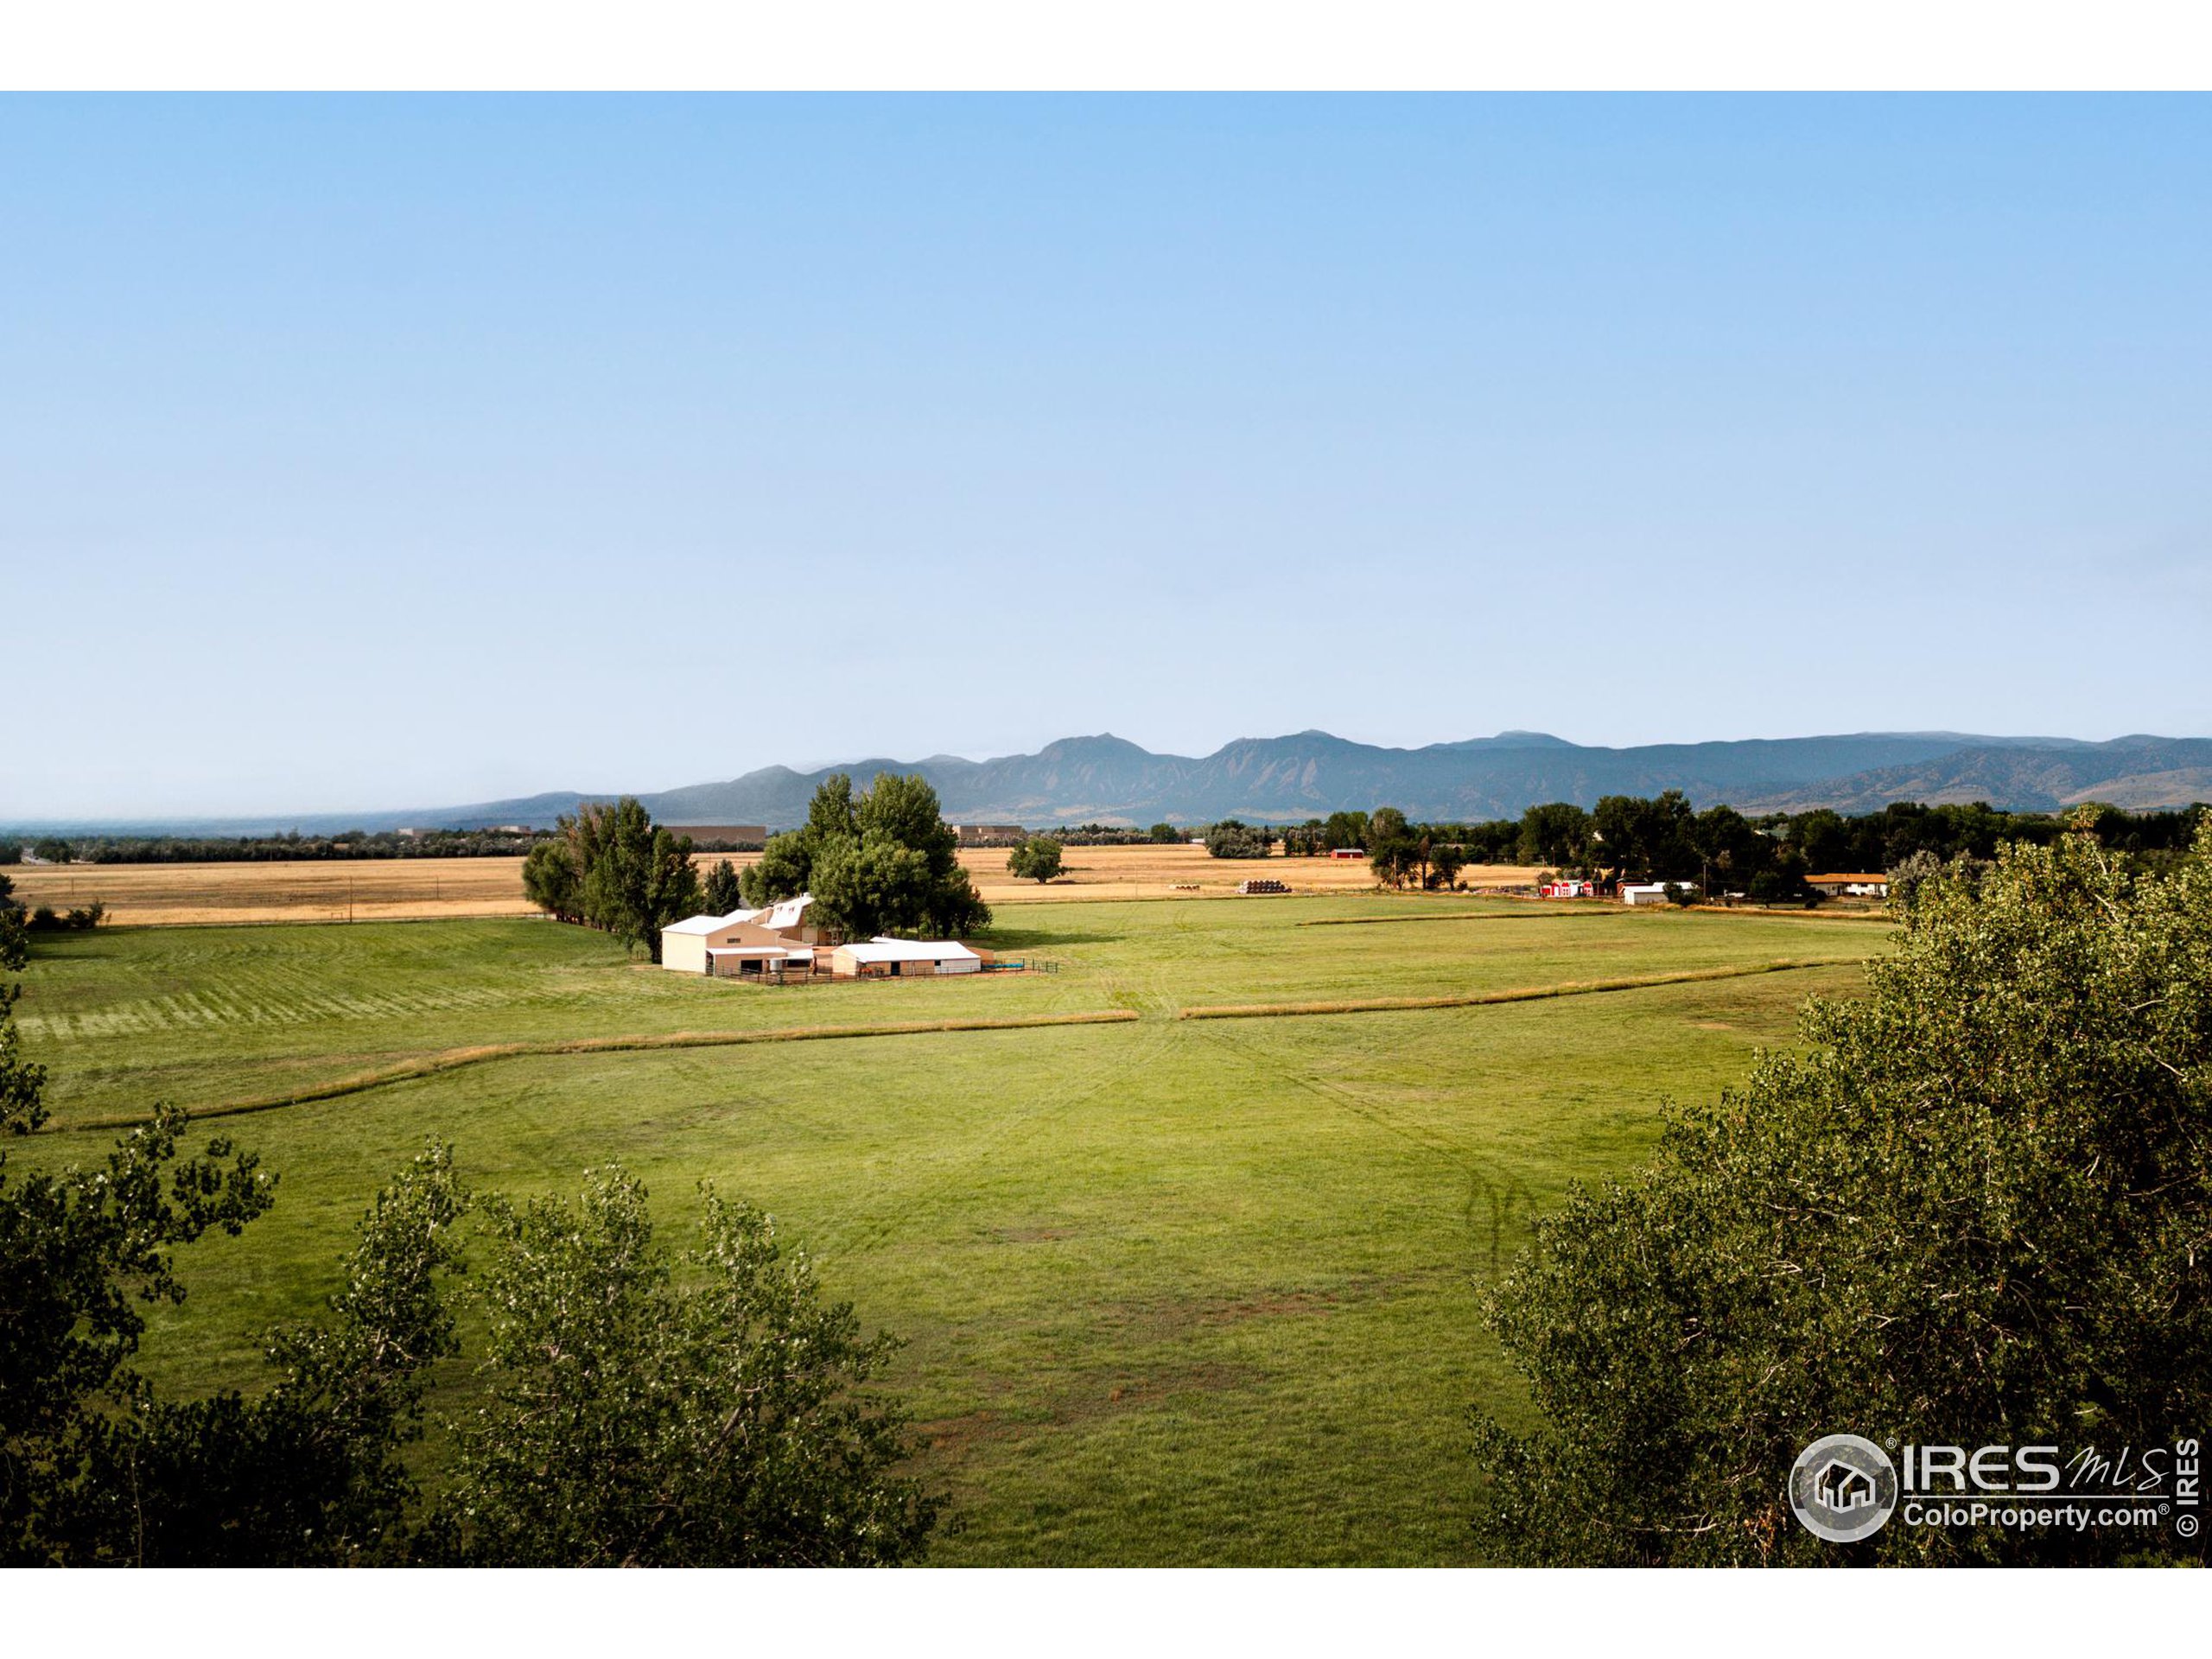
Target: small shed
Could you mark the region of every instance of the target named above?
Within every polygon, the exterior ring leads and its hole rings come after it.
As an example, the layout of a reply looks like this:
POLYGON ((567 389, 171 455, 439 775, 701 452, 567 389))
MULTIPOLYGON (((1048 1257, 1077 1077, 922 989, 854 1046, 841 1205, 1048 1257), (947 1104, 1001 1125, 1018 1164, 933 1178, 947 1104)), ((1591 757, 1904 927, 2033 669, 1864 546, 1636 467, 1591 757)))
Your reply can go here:
POLYGON ((955 941, 915 941, 880 938, 837 946, 830 955, 830 972, 842 977, 921 976, 980 972, 983 961, 977 952, 955 941))
POLYGON ((1690 884, 1680 882, 1672 883, 1651 882, 1633 884, 1623 883, 1618 889, 1620 902, 1631 906, 1666 905, 1669 901, 1668 890, 1669 886, 1688 887, 1690 884))

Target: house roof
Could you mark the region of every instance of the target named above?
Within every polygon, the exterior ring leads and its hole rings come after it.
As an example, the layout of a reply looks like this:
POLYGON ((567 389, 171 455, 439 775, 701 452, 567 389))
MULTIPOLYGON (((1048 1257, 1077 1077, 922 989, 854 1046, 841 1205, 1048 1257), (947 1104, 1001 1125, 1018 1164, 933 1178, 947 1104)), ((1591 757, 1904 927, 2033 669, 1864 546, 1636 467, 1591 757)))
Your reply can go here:
POLYGON ((671 924, 663 930, 663 933, 691 934, 711 934, 727 926, 750 922, 763 912, 754 910, 741 909, 724 916, 696 915, 671 924))
POLYGON ((778 902, 764 912, 753 912, 742 919, 755 920, 761 925, 775 931, 801 926, 804 911, 813 903, 810 892, 778 902))
POLYGON ((954 941, 914 941, 880 938, 868 941, 839 947, 860 962, 905 962, 909 961, 981 960, 976 952, 954 941))
POLYGON ((1803 878, 1808 884, 1885 884, 1889 878, 1885 873, 1868 874, 1809 874, 1803 878))

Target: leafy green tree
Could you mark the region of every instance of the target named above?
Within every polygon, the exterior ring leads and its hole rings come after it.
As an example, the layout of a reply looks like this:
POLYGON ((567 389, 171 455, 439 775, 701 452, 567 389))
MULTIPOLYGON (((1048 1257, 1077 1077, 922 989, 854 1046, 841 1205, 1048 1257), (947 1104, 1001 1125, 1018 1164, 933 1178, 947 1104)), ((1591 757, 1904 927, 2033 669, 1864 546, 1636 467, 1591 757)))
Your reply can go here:
MULTIPOLYGON (((28 943, 24 912, 20 903, 14 899, 12 879, 0 873, 0 971, 14 972, 20 969, 27 960, 28 943)), ((0 1015, 3 1015, 8 1003, 0 1002, 0 1015)))
POLYGON ((862 831, 850 775, 835 772, 823 780, 810 800, 805 831, 817 844, 841 838, 857 838, 862 831))
POLYGON ((1517 861, 1527 865, 1548 865, 1565 869, 1581 870, 1590 868, 1592 826, 1588 812, 1571 803, 1551 803, 1529 807, 1522 815, 1517 861))
POLYGON ((1450 842, 1433 842, 1427 847, 1427 868, 1423 879, 1425 887, 1450 888, 1466 862, 1465 849, 1450 842))
POLYGON ((813 851, 809 832, 804 829, 769 836, 760 858, 743 871, 740 880, 743 904, 759 908, 808 892, 811 881, 813 851))
POLYGON ((69 842, 57 837, 44 837, 35 841, 31 849, 35 857, 47 863, 67 864, 73 860, 73 849, 69 842))
POLYGON ((1366 849, 1370 830, 1370 817, 1367 813, 1355 810, 1341 810, 1331 813, 1323 824, 1322 836, 1325 850, 1366 849))
POLYGON ((1910 907, 1922 887, 1944 872, 1944 862, 1932 853, 1923 849, 1911 853, 1888 872, 1888 901, 1901 911, 1910 907))
POLYGON ((1370 871, 1380 884, 1400 887, 1414 876, 1422 861, 1422 845, 1402 811, 1393 807, 1377 808, 1370 817, 1367 845, 1370 871))
MULTIPOLYGON (((122 1139, 102 1168, 12 1178, 0 1152, 0 1563, 21 1565, 129 1559, 126 1537, 104 1532, 86 1513, 103 1495, 97 1480, 114 1469, 117 1441, 137 1432, 133 1413, 149 1396, 130 1364, 146 1325, 140 1304, 183 1300, 171 1252, 215 1229, 234 1235, 270 1205, 271 1182, 254 1160, 217 1135, 198 1158, 179 1159, 186 1115, 164 1106, 148 1125, 122 1139)), ((44 1122, 43 1068, 21 1059, 12 1011, 18 988, 10 984, 0 1001, 0 1135, 26 1135, 44 1122)))
POLYGON ((518 1207, 487 1199, 493 1245, 480 1277, 491 1324, 481 1374, 487 1402, 460 1431, 460 1457, 437 1529, 452 1559, 472 1564, 546 1566, 842 1566, 897 1564, 921 1556, 940 1501, 893 1470, 911 1452, 899 1409, 869 1387, 896 1344, 886 1336, 864 1337, 849 1305, 825 1301, 804 1257, 785 1259, 765 1214, 708 1196, 696 1246, 676 1259, 656 1242, 642 1185, 617 1169, 593 1174, 577 1206, 544 1198, 518 1207))
POLYGON ((955 936, 974 932, 988 925, 989 914, 957 857, 957 832, 944 823, 937 793, 921 775, 879 774, 868 791, 855 797, 847 775, 833 774, 817 788, 805 826, 788 835, 771 838, 760 861, 746 872, 743 885, 745 901, 757 905, 810 891, 814 900, 813 918, 822 925, 853 938, 884 934, 955 936))
POLYGON ((457 1351, 454 1328, 435 1281, 455 1259, 452 1229, 462 1206, 447 1151, 435 1147, 376 1198, 324 1325, 293 1327, 275 1335, 267 1357, 282 1372, 274 1385, 251 1399, 232 1389, 184 1403, 159 1401, 141 1383, 129 1393, 130 1411, 89 1414, 83 1421, 75 1477, 50 1499, 41 1523, 46 1548, 63 1560, 169 1567, 334 1565, 401 1561, 410 1550, 408 1511, 418 1496, 400 1451, 419 1435, 430 1364, 457 1351))
POLYGON ((1832 1431, 1919 1443, 2142 1449, 2201 1431, 2212 1374, 2212 827, 2170 874, 2139 875, 2083 834, 2044 847, 2012 844, 1979 880, 1962 864, 1921 884, 1894 956, 1872 963, 1863 999, 1811 1004, 1804 1020, 1810 1053, 1770 1055, 1716 1105, 1671 1113, 1656 1162, 1637 1178, 1573 1195, 1489 1302, 1487 1320, 1527 1379, 1541 1427, 1523 1433, 1487 1420, 1478 1428, 1484 1540, 1506 1560, 1595 1563, 2094 1561, 2191 1548, 2164 1532, 1890 1526, 1848 1547, 1819 1541, 1789 1514, 1784 1479, 1798 1452, 1832 1431))
POLYGON ((522 875, 525 895, 530 901, 560 921, 572 923, 582 920, 582 875, 576 861, 576 849, 572 839, 565 836, 537 843, 524 857, 522 875))
POLYGON ((1226 818, 1209 826, 1205 837, 1205 844, 1210 855, 1220 859, 1249 859, 1267 857, 1271 842, 1264 830, 1245 824, 1236 818, 1226 818))
POLYGON ((1157 844, 1179 844, 1185 839, 1185 833, 1174 825, 1163 821, 1152 825, 1148 833, 1151 842, 1157 844))
POLYGON ((1776 849, 1774 842, 1730 806, 1718 804, 1697 815, 1688 831, 1689 841, 1699 859, 1702 890, 1709 894, 1720 891, 1742 891, 1763 870, 1772 865, 1776 849))
POLYGON ((1682 792, 1670 790, 1652 799, 1626 796, 1602 797, 1591 815, 1592 833, 1603 864, 1616 879, 1660 878, 1679 874, 1700 862, 1693 836, 1694 817, 1682 792))
POLYGON ((1845 870, 1855 867, 1853 840, 1847 821, 1832 809, 1821 808, 1799 815, 1791 824, 1791 840, 1801 854, 1807 870, 1825 873, 1845 870))
POLYGON ((1060 842, 1046 836, 1032 836, 1011 852, 1007 862, 1008 872, 1018 879, 1033 880, 1041 884, 1052 881, 1062 872, 1063 849, 1060 842))
POLYGON ((655 962, 660 961, 660 931, 672 922, 699 912, 701 896, 689 840, 653 824, 648 813, 634 798, 625 797, 611 805, 588 803, 580 808, 572 830, 582 874, 581 906, 584 919, 633 947, 643 943, 655 962))
POLYGON ((741 883, 732 862, 725 858, 717 861, 705 880, 702 890, 704 913, 722 916, 740 909, 743 902, 741 883))

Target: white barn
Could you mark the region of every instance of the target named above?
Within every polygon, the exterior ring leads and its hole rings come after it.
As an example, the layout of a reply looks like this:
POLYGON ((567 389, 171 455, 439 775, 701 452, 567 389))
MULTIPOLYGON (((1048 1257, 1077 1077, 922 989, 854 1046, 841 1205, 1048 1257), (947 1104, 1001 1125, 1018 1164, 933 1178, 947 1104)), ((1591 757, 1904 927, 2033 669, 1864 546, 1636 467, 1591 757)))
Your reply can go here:
POLYGON ((742 909, 721 917, 702 915, 684 918, 661 930, 661 966, 671 970, 699 973, 709 971, 710 950, 734 944, 739 930, 755 925, 761 911, 742 909))
POLYGON ((968 947, 953 941, 913 941, 880 938, 870 941, 838 945, 830 955, 830 971, 837 976, 906 976, 978 973, 982 966, 981 956, 968 947))

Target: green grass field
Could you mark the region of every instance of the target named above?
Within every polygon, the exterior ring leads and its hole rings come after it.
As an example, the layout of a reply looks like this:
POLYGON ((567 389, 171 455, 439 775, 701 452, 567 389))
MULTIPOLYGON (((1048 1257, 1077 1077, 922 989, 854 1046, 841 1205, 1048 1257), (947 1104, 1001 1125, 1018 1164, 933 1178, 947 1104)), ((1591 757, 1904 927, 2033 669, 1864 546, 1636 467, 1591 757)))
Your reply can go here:
POLYGON ((29 1163, 97 1158, 118 1121, 164 1097, 200 1110, 258 1101, 459 1050, 518 1044, 539 1050, 234 1118, 222 1125, 283 1175, 276 1209, 239 1239, 203 1243, 187 1262, 192 1300, 156 1324, 147 1368, 180 1389, 257 1382, 259 1333, 315 1307, 371 1191, 430 1136, 451 1139, 471 1179, 514 1192, 572 1188, 584 1167, 619 1158, 649 1179, 665 1221, 685 1223, 701 1179, 767 1207, 868 1321, 907 1338, 895 1381, 924 1427, 925 1471, 953 1494, 957 1522, 933 1554, 943 1563, 1452 1562, 1468 1559, 1467 1408, 1516 1408, 1510 1374, 1474 1321, 1478 1290, 1568 1182, 1624 1171, 1647 1151, 1662 1097, 1704 1097, 1743 1072, 1754 1046, 1788 1044, 1803 998, 1856 988, 1855 959, 1886 948, 1880 925, 1380 897, 1009 907, 994 944, 1060 961, 1058 975, 760 989, 633 967, 601 935, 528 922, 126 931, 66 937, 34 958, 21 1011, 28 1049, 51 1067, 54 1129, 12 1152, 29 1163), (1814 962, 1828 964, 1486 1006, 1221 1020, 1177 1017, 1204 1007, 1473 995, 1814 962), (868 1025, 1118 1011, 1126 1023, 556 1052, 603 1039, 679 1041, 868 1025))

